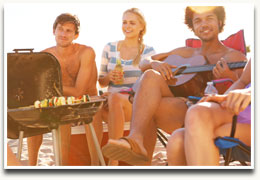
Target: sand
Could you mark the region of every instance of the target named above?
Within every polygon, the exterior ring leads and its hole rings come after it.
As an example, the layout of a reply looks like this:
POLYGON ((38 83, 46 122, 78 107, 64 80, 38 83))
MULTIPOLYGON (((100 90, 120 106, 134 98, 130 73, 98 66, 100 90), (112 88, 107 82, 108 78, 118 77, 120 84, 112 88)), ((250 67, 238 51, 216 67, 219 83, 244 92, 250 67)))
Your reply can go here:
MULTIPOLYGON (((43 135, 43 142, 40 148, 39 154, 38 157, 38 166, 55 166, 53 149, 52 138, 52 134, 50 133, 48 133, 43 135)), ((158 141, 157 140, 156 149, 155 147, 154 157, 152 161, 152 165, 155 166, 165 166, 167 162, 166 159, 166 151, 163 145, 158 141)), ((22 153, 21 160, 24 165, 27 165, 28 163, 28 151, 26 138, 24 138, 23 143, 23 148, 22 153)), ((17 151, 18 140, 8 139, 8 143, 12 150, 16 155, 17 151)))
MULTIPOLYGON (((48 133, 43 135, 43 142, 40 148, 39 154, 38 157, 38 166, 47 166, 46 169, 49 166, 55 166, 53 149, 52 138, 52 133, 48 133)), ((166 150, 159 140, 157 140, 152 162, 152 166, 166 166, 167 164, 166 150)), ((23 148, 22 152, 21 161, 24 165, 28 165, 28 154, 27 143, 26 138, 24 138, 23 143, 23 148)), ((12 150, 16 155, 17 152, 17 148, 18 140, 8 139, 8 143, 12 150)), ((235 161, 230 164, 232 166, 240 166, 240 162, 235 161)), ((224 163, 223 157, 221 157, 220 159, 220 163, 223 167, 224 163)), ((170 136, 166 134, 164 134, 168 137, 170 136)))

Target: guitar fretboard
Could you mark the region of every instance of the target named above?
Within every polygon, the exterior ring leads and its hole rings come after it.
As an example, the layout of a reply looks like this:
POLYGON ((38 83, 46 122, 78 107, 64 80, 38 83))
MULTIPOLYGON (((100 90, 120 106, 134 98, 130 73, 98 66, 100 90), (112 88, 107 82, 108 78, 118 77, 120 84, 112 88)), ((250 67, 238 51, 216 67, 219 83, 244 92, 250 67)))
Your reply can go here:
MULTIPOLYGON (((182 74, 186 74, 202 72, 212 71, 215 66, 215 64, 211 64, 209 65, 193 66, 187 66, 184 70, 180 70, 176 75, 182 74)), ((245 67, 245 66, 247 62, 248 61, 240 61, 242 62, 237 62, 227 63, 230 69, 236 69, 245 67)), ((175 71, 174 69, 173 71, 175 71)))

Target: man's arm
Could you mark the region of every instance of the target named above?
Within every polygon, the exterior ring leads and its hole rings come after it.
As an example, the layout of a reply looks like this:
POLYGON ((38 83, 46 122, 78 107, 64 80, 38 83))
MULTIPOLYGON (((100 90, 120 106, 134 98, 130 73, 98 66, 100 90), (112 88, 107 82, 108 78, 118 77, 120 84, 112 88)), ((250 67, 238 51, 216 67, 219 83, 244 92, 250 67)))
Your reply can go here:
POLYGON ((89 47, 87 48, 82 53, 82 54, 80 58, 80 67, 76 80, 75 85, 74 87, 64 86, 63 87, 63 92, 65 96, 73 96, 78 97, 86 93, 87 89, 89 89, 92 84, 88 82, 92 81, 91 80, 91 78, 98 76, 92 74, 97 72, 92 68, 95 68, 95 53, 93 49, 89 47))
POLYGON ((143 72, 148 69, 152 69, 152 68, 151 64, 155 62, 159 62, 162 61, 170 55, 170 52, 166 52, 168 53, 162 53, 151 56, 148 57, 140 62, 139 67, 143 72))
POLYGON ((231 52, 226 54, 221 60, 219 60, 213 70, 213 74, 216 79, 225 78, 229 78, 233 80, 234 81, 238 80, 241 75, 242 71, 242 69, 232 70, 230 70, 227 63, 243 61, 247 60, 246 56, 240 52, 238 51, 232 50, 231 52))
POLYGON ((152 67, 156 67, 164 63, 160 62, 164 60, 170 55, 174 55, 173 54, 181 56, 185 58, 190 57, 193 55, 193 49, 185 47, 181 47, 168 52, 164 53, 157 54, 146 58, 146 59, 141 62, 140 61, 139 67, 143 72, 148 69, 155 69, 152 67))

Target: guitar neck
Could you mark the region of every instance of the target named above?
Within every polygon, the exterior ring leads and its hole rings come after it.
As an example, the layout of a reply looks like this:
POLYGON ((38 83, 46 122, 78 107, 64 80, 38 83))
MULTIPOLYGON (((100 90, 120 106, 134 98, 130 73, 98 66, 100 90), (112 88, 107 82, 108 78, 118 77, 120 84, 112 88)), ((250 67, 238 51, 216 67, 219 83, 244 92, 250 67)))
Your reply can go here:
MULTIPOLYGON (((176 74, 188 74, 192 73, 205 72, 212 71, 215 66, 215 64, 208 64, 210 65, 194 66, 187 67, 182 71, 181 71, 176 74)), ((245 67, 245 66, 247 62, 248 61, 240 61, 242 62, 237 62, 227 63, 230 69, 237 69, 245 67)))

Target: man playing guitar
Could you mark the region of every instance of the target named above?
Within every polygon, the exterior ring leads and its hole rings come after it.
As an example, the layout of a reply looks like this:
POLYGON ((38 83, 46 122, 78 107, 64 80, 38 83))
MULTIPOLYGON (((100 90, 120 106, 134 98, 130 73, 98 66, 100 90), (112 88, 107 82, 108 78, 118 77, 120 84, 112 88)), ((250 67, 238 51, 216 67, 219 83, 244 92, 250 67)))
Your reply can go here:
MULTIPOLYGON (((241 74, 242 70, 230 70, 227 63, 243 61, 246 60, 245 55, 240 52, 225 46, 221 43, 218 37, 219 33, 222 32, 225 24, 225 11, 223 6, 204 7, 187 7, 185 14, 185 23, 202 42, 202 46, 199 48, 184 47, 178 48, 166 53, 155 55, 150 59, 140 65, 142 70, 146 70, 141 79, 134 98, 133 105, 133 111, 129 136, 116 140, 109 140, 108 144, 103 149, 104 155, 110 158, 121 160, 133 165, 141 165, 148 161, 151 161, 156 139, 156 129, 159 128, 170 134, 175 130, 184 125, 184 118, 188 108, 184 98, 176 97, 169 86, 168 82, 175 79, 171 69, 177 67, 161 61, 171 55, 175 55, 183 58, 204 57, 208 64, 216 64, 212 71, 212 78, 206 80, 225 78, 229 78, 236 81, 241 74)), ((187 87, 191 89, 192 87, 187 87)))

